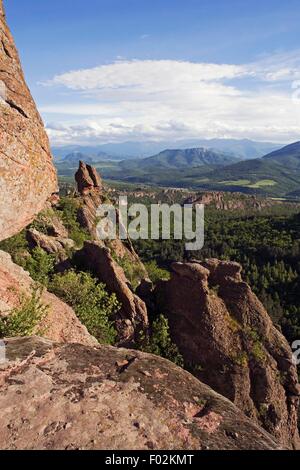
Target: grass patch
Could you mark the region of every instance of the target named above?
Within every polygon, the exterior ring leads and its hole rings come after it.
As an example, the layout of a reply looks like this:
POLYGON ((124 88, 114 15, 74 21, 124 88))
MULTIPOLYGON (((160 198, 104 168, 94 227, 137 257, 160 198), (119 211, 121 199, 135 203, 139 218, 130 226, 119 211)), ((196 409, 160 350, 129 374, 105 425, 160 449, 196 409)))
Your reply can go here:
POLYGON ((259 189, 265 187, 270 187, 274 186, 278 184, 276 181, 269 179, 265 179, 249 185, 248 187, 254 189, 259 189))

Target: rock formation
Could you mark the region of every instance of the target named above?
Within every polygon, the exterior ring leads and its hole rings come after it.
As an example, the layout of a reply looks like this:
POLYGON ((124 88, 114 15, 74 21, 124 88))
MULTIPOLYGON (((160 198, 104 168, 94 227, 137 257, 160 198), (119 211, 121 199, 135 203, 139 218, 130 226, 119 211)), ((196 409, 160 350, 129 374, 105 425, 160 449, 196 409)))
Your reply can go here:
MULTIPOLYGON (((98 218, 97 213, 99 206, 105 202, 107 204, 111 203, 104 189, 100 175, 95 168, 83 162, 80 162, 78 171, 76 173, 75 178, 79 195, 77 216, 80 226, 87 230, 93 240, 98 240, 97 227, 98 218)), ((125 240, 120 240, 118 237, 114 240, 107 240, 105 243, 119 259, 127 259, 133 263, 138 264, 142 273, 144 278, 148 276, 147 272, 135 251, 129 237, 125 240)), ((120 223, 118 209, 116 208, 118 223, 120 223)))
POLYGON ((80 267, 93 273, 99 280, 105 284, 109 292, 115 293, 122 306, 119 313, 118 318, 116 318, 116 326, 119 333, 119 343, 122 345, 130 345, 134 343, 134 340, 138 338, 139 333, 148 328, 148 318, 146 305, 138 296, 134 294, 122 268, 116 263, 112 257, 110 250, 101 242, 91 242, 87 241, 84 245, 83 249, 77 252, 76 257, 76 261, 80 267))
POLYGON ((0 241, 15 234, 31 222, 36 214, 43 208, 48 197, 57 190, 56 172, 52 163, 48 139, 39 114, 25 82, 18 54, 11 34, 6 24, 2 0, 0 0, 0 241))
POLYGON ((259 211, 265 208, 270 207, 278 203, 277 201, 272 200, 265 198, 260 198, 253 195, 246 195, 242 193, 229 193, 217 191, 206 191, 190 195, 184 202, 184 204, 203 204, 207 206, 214 206, 218 210, 228 211, 237 210, 248 210, 255 209, 255 211, 259 211))
POLYGON ((230 450, 272 450, 281 448, 274 438, 248 418, 234 405, 189 374, 171 363, 158 357, 139 352, 103 346, 93 348, 72 344, 59 345, 43 339, 34 337, 5 340, 6 363, 0 364, 0 406, 1 412, 0 449, 75 450, 202 450, 230 450))
POLYGON ((184 264, 176 263, 172 266, 172 276, 170 281, 162 282, 157 291, 161 310, 168 315, 172 336, 186 362, 197 377, 231 400, 250 417, 259 423, 285 445, 298 447, 297 414, 299 399, 299 388, 296 368, 293 364, 291 350, 286 340, 273 324, 263 306, 241 277, 241 266, 236 263, 209 260, 204 263, 196 261, 184 264))
POLYGON ((68 258, 67 251, 74 248, 75 244, 73 240, 68 238, 57 237, 52 237, 44 234, 40 232, 35 229, 30 229, 26 231, 26 235, 30 248, 40 247, 48 254, 54 254, 56 257, 58 263, 64 261, 68 258))
MULTIPOLYGON (((41 296, 41 301, 43 305, 47 306, 47 315, 38 325, 37 330, 42 331, 45 337, 58 342, 76 342, 90 346, 97 344, 97 341, 90 335, 85 327, 80 322, 71 308, 52 294, 44 290, 41 296)), ((34 284, 27 272, 12 262, 11 257, 6 253, 0 251, 0 317, 7 316, 16 308, 20 307, 22 301, 32 296, 34 284)))

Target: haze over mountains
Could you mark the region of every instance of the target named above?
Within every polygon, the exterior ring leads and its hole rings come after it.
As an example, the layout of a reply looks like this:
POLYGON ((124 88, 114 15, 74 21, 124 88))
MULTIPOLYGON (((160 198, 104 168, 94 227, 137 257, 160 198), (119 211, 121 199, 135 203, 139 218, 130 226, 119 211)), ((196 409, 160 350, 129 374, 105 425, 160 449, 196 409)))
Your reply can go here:
POLYGON ((196 139, 192 140, 169 141, 151 142, 135 142, 109 143, 97 146, 92 146, 70 145, 57 147, 53 146, 52 151, 55 158, 60 160, 69 155, 79 152, 90 158, 94 161, 119 159, 119 160, 150 157, 159 153, 167 149, 178 149, 201 148, 211 149, 232 155, 242 160, 247 159, 258 158, 282 147, 282 145, 277 143, 251 141, 247 139, 240 140, 232 139, 196 139))

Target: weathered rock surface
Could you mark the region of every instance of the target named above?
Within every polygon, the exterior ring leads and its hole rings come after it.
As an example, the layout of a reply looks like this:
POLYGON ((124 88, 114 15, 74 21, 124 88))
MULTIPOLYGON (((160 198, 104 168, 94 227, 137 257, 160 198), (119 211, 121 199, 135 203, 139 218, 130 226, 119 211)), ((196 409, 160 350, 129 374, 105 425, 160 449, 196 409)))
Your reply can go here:
POLYGON ((56 237, 52 237, 44 234, 40 232, 35 229, 31 229, 26 231, 26 236, 28 241, 31 248, 39 247, 43 249, 46 253, 55 255, 58 261, 64 261, 68 258, 67 251, 75 247, 75 243, 72 239, 66 238, 56 237))
POLYGON ((196 261, 184 264, 176 263, 172 266, 173 270, 171 280, 161 283, 157 293, 162 311, 168 315, 172 336, 185 360, 191 367, 195 376, 232 401, 249 416, 259 423, 285 445, 298 447, 299 443, 297 425, 297 412, 299 401, 299 388, 296 368, 292 361, 292 353, 286 340, 275 327, 263 306, 241 277, 241 266, 236 263, 209 260, 202 264, 196 261))
MULTIPOLYGON (((42 331, 45 337, 57 342, 76 342, 90 346, 97 344, 97 341, 90 335, 85 327, 80 322, 71 308, 55 296, 44 289, 41 297, 41 301, 48 309, 46 317, 42 320, 37 329, 42 331)), ((0 251, 0 316, 4 316, 9 315, 12 310, 19 307, 23 299, 31 296, 34 283, 27 272, 12 262, 10 255, 0 251)))
POLYGON ((115 293, 122 306, 116 321, 116 325, 119 333, 120 343, 124 345, 130 345, 141 330, 145 330, 148 325, 148 318, 146 304, 136 295, 133 292, 123 270, 114 260, 109 249, 101 242, 91 242, 87 241, 84 245, 83 249, 76 253, 76 259, 79 266, 91 272, 102 282, 106 284, 108 291, 115 293))
POLYGON ((30 93, 26 85, 17 51, 11 34, 6 24, 2 0, 0 0, 0 240, 7 238, 17 233, 32 221, 35 215, 43 208, 48 197, 57 190, 56 172, 53 165, 47 136, 41 119, 30 93))
POLYGON ((234 405, 189 374, 166 360, 140 352, 103 346, 91 348, 75 344, 57 344, 36 337, 5 340, 7 362, 0 364, 0 406, 1 412, 0 449, 103 450, 155 450, 248 449, 273 450, 281 447, 274 438, 248 418, 234 405))

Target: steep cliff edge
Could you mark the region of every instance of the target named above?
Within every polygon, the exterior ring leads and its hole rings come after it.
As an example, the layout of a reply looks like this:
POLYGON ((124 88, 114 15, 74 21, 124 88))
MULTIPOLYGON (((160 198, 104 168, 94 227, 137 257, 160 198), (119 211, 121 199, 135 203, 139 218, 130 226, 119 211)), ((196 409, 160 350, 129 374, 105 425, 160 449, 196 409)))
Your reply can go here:
POLYGON ((270 450, 282 448, 274 438, 248 418, 234 405, 189 374, 171 363, 158 357, 136 351, 100 346, 93 348, 72 344, 61 345, 33 337, 6 340, 6 362, 0 364, 0 406, 1 412, 0 449, 89 450, 97 449, 114 450, 209 450, 231 449, 236 450, 270 450))
POLYGON ((48 197, 57 190, 56 172, 53 165, 47 136, 41 119, 25 81, 18 54, 11 34, 6 23, 3 4, 2 0, 0 0, 0 241, 17 233, 24 227, 29 224, 37 213, 43 208, 48 197))
POLYGON ((195 376, 231 400, 250 417, 258 422, 285 445, 299 447, 299 439, 297 427, 297 413, 299 401, 299 387, 296 367, 293 363, 291 350, 286 340, 275 327, 263 306, 241 277, 241 266, 236 263, 209 260, 203 263, 196 261, 189 263, 177 263, 173 265, 171 280, 161 283, 157 290, 157 295, 160 301, 161 309, 168 315, 172 337, 195 376))

